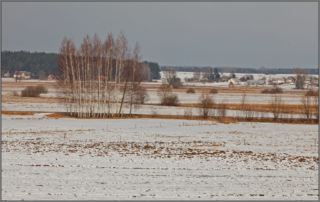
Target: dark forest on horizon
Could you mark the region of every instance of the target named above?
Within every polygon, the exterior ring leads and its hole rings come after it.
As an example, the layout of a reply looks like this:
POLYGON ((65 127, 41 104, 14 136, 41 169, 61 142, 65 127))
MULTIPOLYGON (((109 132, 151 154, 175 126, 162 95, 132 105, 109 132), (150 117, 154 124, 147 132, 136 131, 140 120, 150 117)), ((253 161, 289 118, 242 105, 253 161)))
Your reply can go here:
MULTIPOLYGON (((33 78, 38 78, 38 75, 41 70, 45 72, 45 76, 52 74, 56 75, 57 65, 57 53, 34 52, 22 51, 1 51, 1 69, 2 75, 9 72, 11 77, 15 71, 30 71, 33 78)), ((278 68, 278 69, 275 68, 271 69, 263 67, 257 68, 233 67, 211 67, 213 68, 217 68, 219 72, 224 73, 228 73, 234 71, 234 73, 250 73, 273 74, 294 74, 293 69, 278 68)), ((147 62, 153 75, 154 79, 160 79, 159 71, 163 71, 167 69, 172 69, 176 71, 180 71, 193 72, 197 68, 201 69, 206 67, 194 66, 160 66, 155 62, 147 62)), ((319 74, 319 69, 317 68, 315 69, 308 69, 310 74, 319 74)))

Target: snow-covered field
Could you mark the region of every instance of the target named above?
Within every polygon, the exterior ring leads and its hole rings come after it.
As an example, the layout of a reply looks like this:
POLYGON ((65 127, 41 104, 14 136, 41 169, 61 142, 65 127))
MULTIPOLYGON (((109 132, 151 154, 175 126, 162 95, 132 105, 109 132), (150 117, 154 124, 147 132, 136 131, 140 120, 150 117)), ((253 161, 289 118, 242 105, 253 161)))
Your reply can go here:
MULTIPOLYGON (((223 101, 226 103, 241 103, 242 93, 219 93, 214 95, 215 103, 219 103, 223 101)), ((273 95, 271 94, 247 93, 246 100, 247 104, 253 104, 257 103, 262 104, 269 104, 270 101, 273 95)), ((177 94, 179 99, 180 103, 198 103, 199 101, 200 92, 193 94, 188 94, 183 91, 179 92, 174 92, 174 94, 177 94)), ((301 104, 300 99, 303 94, 291 94, 285 93, 287 94, 283 94, 283 100, 285 104, 301 104)), ((17 91, 19 95, 21 91, 26 87, 24 86, 19 86, 6 84, 2 84, 2 95, 10 95, 13 91, 17 91)), ((149 100, 145 103, 159 104, 160 102, 156 88, 147 90, 149 96, 149 100)), ((48 90, 48 94, 41 94, 41 97, 54 98, 58 97, 58 91, 55 87, 51 86, 47 86, 48 90)), ((280 87, 287 91, 294 88, 290 85, 283 85, 280 87)), ((215 83, 211 83, 218 87, 224 87, 222 86, 228 87, 224 84, 215 83)), ((256 89, 260 92, 262 90, 256 89)), ((298 90, 294 90, 295 92, 298 90)))
MULTIPOLYGON (((260 78, 265 77, 268 79, 270 78, 287 77, 292 76, 296 76, 296 74, 273 74, 267 75, 263 74, 245 73, 235 73, 235 74, 237 78, 241 78, 242 76, 249 75, 253 75, 255 80, 260 78)), ((176 71, 177 77, 181 78, 183 81, 185 77, 190 78, 194 77, 193 76, 193 72, 176 71)), ((164 79, 164 74, 162 70, 160 73, 162 79, 163 77, 164 79)), ((229 73, 223 73, 222 75, 228 76, 231 74, 229 73)), ((313 75, 312 73, 312 76, 314 76, 318 78, 318 75, 313 75)), ((221 76, 221 71, 220 74, 221 76)))
MULTIPOLYGON (((214 96, 214 100, 217 104, 222 102, 227 103, 240 104, 242 99, 242 93, 220 93, 212 95, 214 96)), ((246 94, 246 103, 249 104, 269 104, 272 99, 274 95, 272 94, 246 94)), ((199 103, 199 98, 201 95, 201 93, 193 93, 195 94, 189 93, 189 94, 185 92, 174 92, 178 97, 180 103, 199 103)), ((282 97, 284 104, 301 104, 301 101, 302 95, 296 94, 283 94, 282 97)), ((148 90, 149 99, 146 103, 160 104, 160 101, 156 90, 148 90)))
POLYGON ((314 200, 318 199, 318 125, 292 125, 268 123, 246 123, 224 124, 212 122, 154 119, 135 119, 109 120, 93 119, 89 120, 77 119, 41 119, 45 114, 36 114, 31 116, 2 116, 2 200, 66 200, 147 199, 208 199, 212 200, 235 199, 245 200, 250 199, 268 200, 281 199, 314 200))
MULTIPOLYGON (((24 111, 33 112, 65 112, 66 108, 62 104, 54 103, 21 103, 10 102, 6 103, 2 103, 2 111, 24 111)), ((193 116, 200 116, 198 109, 199 108, 178 107, 160 106, 146 105, 142 105, 138 108, 133 108, 132 112, 133 114, 158 115, 184 115, 188 111, 193 116)), ((238 110, 226 110, 226 117, 246 117, 246 112, 238 110)), ((274 118, 272 113, 251 112, 251 117, 255 117, 274 118)), ((280 118, 305 118, 303 114, 280 114, 280 118)), ((129 114, 129 107, 127 105, 123 110, 124 114, 129 114)), ((217 116, 217 110, 211 110, 210 116, 217 116)))
MULTIPOLYGON (((31 79, 27 79, 25 80, 21 80, 16 83, 32 82, 45 83, 53 83, 57 81, 53 80, 47 80, 31 79)), ((9 78, 1 78, 1 81, 4 82, 16 82, 15 78, 11 78, 13 77, 9 78)))

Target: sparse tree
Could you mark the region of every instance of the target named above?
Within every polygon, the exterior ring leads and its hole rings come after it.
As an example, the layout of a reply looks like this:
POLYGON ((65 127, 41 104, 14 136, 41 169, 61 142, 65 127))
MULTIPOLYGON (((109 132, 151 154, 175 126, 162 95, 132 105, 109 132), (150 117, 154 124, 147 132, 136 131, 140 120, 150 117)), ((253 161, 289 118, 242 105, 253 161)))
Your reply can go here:
POLYGON ((219 120, 221 121, 224 120, 225 117, 227 113, 227 105, 224 100, 219 104, 217 111, 217 115, 219 116, 219 120))
POLYGON ((172 85, 173 85, 174 81, 175 76, 176 78, 176 71, 171 69, 166 69, 168 70, 163 71, 165 80, 166 80, 167 84, 172 85))
POLYGON ((314 113, 313 113, 315 117, 317 122, 319 122, 319 95, 315 96, 313 96, 313 103, 314 113))
POLYGON ((307 74, 308 76, 308 71, 301 68, 294 68, 293 70, 296 75, 297 75, 296 86, 297 89, 302 89, 304 88, 304 84, 307 74))
POLYGON ((280 116, 282 112, 283 107, 283 103, 282 96, 280 95, 274 95, 271 100, 270 103, 271 112, 272 112, 275 122, 279 117, 280 119, 280 116))
POLYGON ((170 95, 171 95, 171 90, 172 92, 170 85, 168 84, 162 84, 157 91, 157 93, 160 99, 161 103, 165 104, 166 102, 167 104, 167 101, 170 95))
POLYGON ((266 73, 266 68, 263 66, 260 67, 260 72, 264 74, 266 73))
POLYGON ((212 94, 208 93, 202 93, 199 98, 199 108, 198 110, 200 115, 202 115, 204 119, 206 119, 213 113, 214 99, 212 94))
POLYGON ((214 68, 214 78, 216 79, 220 79, 220 75, 217 68, 214 68))
POLYGON ((195 68, 193 75, 194 80, 196 81, 200 81, 200 77, 201 73, 199 68, 197 68, 199 67, 195 68))
POLYGON ((303 107, 303 113, 306 118, 308 122, 312 119, 313 106, 312 105, 312 97, 310 96, 306 96, 302 97, 300 101, 303 107))
POLYGON ((234 69, 233 69, 230 74, 229 77, 234 78, 236 78, 236 76, 234 72, 235 72, 234 69))

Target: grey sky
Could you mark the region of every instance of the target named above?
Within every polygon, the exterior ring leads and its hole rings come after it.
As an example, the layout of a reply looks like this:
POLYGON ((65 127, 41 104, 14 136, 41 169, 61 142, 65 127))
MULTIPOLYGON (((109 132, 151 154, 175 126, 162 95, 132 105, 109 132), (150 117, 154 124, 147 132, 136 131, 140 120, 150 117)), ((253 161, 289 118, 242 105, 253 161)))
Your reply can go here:
POLYGON ((43 52, 57 52, 64 37, 72 37, 78 46, 86 34, 92 36, 96 32, 103 41, 110 31, 116 36, 122 29, 129 40, 129 45, 133 47, 136 42, 140 43, 143 60, 155 61, 162 65, 226 66, 259 68, 263 65, 267 68, 292 68, 296 67, 311 68, 318 68, 318 2, 297 3, 299 2, 279 3, 265 2, 261 3, 237 2, 198 2, 183 3, 107 2, 96 3, 64 2, 2 2, 2 50, 9 50, 16 51, 21 50, 43 52))

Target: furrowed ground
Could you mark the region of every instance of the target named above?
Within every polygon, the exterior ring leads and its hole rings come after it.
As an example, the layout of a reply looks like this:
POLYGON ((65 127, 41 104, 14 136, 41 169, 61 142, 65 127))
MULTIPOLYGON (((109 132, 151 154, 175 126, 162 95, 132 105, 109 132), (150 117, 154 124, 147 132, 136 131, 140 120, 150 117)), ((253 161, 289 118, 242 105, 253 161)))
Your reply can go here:
POLYGON ((28 113, 24 115, 2 115, 2 200, 41 200, 50 199, 54 200, 119 199, 221 199, 259 199, 263 200, 282 199, 313 200, 318 199, 318 125, 304 124, 299 125, 271 123, 236 123, 226 124, 208 121, 149 119, 95 119, 49 118, 48 114, 28 113))

